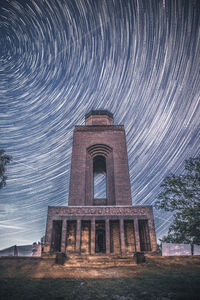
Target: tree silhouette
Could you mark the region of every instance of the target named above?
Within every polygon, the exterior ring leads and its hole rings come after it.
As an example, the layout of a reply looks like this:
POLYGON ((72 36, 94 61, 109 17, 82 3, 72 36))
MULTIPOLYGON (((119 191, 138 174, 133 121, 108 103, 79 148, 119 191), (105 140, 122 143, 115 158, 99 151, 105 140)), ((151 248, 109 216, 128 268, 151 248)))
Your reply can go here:
POLYGON ((0 149, 0 189, 4 187, 6 185, 6 181, 7 177, 4 175, 6 171, 6 166, 12 159, 13 158, 9 155, 5 154, 5 150, 0 149))
POLYGON ((179 176, 172 174, 166 177, 164 181, 161 185, 162 191, 159 195, 157 200, 155 203, 155 208, 174 212, 174 219, 172 224, 169 229, 168 235, 162 238, 163 242, 185 243, 200 244, 200 155, 195 158, 191 158, 185 161, 185 170, 184 174, 179 176))

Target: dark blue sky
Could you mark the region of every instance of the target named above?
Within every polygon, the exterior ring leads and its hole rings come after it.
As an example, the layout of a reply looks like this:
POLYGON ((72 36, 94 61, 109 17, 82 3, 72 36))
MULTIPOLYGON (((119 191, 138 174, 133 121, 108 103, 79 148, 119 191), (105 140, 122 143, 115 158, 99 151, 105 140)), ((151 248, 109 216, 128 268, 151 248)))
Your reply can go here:
MULTIPOLYGON (((92 109, 107 109, 113 113, 115 124, 124 124, 127 136, 127 144, 133 204, 138 205, 153 204, 160 190, 160 185, 164 178, 171 172, 178 174, 183 171, 185 159, 196 156, 199 152, 200 86, 200 1, 177 0, 75 0, 19 0, 7 1, 0 1, 0 137, 1 147, 14 158, 7 170, 7 186, 0 191, 0 249, 16 244, 29 244, 40 239, 44 235, 47 210, 47 205, 66 205, 68 200, 68 190, 71 158, 73 127, 84 123, 84 115, 92 109)), ((155 211, 155 221, 158 238, 165 233, 172 219, 172 215, 155 211)))

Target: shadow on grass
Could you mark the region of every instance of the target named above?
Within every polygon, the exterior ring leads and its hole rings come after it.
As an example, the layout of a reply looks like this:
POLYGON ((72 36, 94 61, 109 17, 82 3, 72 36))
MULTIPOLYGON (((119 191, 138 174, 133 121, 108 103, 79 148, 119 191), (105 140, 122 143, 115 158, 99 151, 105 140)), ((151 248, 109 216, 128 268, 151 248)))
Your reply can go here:
POLYGON ((157 272, 150 271, 140 274, 136 278, 103 279, 54 279, 50 278, 38 279, 16 278, 5 278, 0 280, 0 300, 9 300, 13 299, 28 300, 36 299, 45 300, 64 300, 107 299, 111 300, 150 299, 181 299, 199 300, 200 288, 200 274, 196 272, 180 272, 176 271, 170 272, 157 272))

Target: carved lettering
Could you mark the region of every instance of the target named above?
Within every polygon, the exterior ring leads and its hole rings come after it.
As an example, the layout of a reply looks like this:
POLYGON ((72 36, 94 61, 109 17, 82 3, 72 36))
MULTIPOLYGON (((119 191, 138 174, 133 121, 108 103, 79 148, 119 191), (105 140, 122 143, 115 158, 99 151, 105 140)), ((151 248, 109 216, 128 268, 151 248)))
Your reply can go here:
POLYGON ((110 207, 104 208, 98 207, 90 208, 92 207, 85 208, 87 207, 83 208, 77 207, 78 208, 72 207, 74 208, 69 207, 65 207, 57 208, 51 207, 50 214, 51 216, 55 215, 62 216, 72 215, 76 216, 81 215, 89 215, 87 216, 94 215, 103 215, 107 216, 112 215, 121 215, 125 216, 142 215, 147 215, 151 214, 148 207, 110 207))

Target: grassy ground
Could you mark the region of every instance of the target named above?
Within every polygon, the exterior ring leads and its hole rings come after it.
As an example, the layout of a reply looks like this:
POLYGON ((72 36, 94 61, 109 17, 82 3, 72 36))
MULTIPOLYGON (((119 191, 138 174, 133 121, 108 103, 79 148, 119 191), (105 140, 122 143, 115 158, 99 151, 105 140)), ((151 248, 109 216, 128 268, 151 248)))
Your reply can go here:
POLYGON ((33 260, 22 260, 18 259, 14 260, 5 259, 5 260, 0 259, 0 299, 3 300, 17 299, 24 300, 36 299, 49 300, 53 299, 57 300, 102 299, 121 300, 140 299, 158 299, 162 300, 173 299, 181 299, 195 300, 200 299, 200 257, 196 258, 186 258, 154 258, 150 259, 145 263, 137 266, 102 269, 88 268, 66 268, 62 266, 55 265, 53 261, 33 260))

